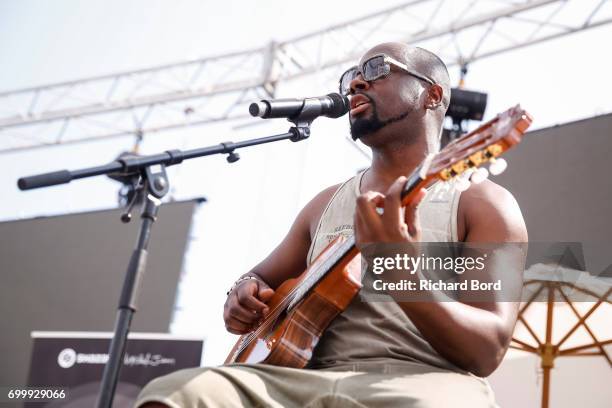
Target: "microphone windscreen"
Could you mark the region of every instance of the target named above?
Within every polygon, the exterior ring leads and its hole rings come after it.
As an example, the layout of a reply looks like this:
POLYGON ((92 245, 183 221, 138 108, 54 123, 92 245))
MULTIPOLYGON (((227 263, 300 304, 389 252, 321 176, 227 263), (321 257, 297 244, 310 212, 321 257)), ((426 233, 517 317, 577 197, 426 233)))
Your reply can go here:
POLYGON ((333 102, 332 106, 332 110, 325 116, 332 118, 337 118, 342 116, 348 112, 350 107, 350 103, 347 97, 336 93, 331 93, 327 95, 333 102))
POLYGON ((261 101, 256 103, 252 103, 249 107, 249 112, 252 116, 257 117, 265 117, 265 116, 268 112, 269 106, 263 101, 261 101))

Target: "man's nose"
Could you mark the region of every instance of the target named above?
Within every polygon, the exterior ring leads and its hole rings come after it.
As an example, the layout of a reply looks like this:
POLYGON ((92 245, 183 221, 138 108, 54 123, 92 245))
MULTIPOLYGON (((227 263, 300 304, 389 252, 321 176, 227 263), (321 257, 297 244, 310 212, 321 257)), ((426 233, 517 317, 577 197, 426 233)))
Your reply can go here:
POLYGON ((350 82, 350 89, 352 95, 358 91, 364 91, 368 89, 370 85, 368 81, 364 80, 362 75, 361 74, 357 74, 355 78, 350 82))

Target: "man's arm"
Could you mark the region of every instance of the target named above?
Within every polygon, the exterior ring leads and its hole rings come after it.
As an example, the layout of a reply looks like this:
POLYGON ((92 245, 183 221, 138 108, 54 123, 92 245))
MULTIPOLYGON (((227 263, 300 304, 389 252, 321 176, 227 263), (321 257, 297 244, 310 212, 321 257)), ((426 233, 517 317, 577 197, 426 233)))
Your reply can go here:
MULTIPOLYGON (((488 376, 497 368, 506 352, 514 329, 519 304, 515 302, 477 302, 471 303, 449 302, 430 302, 426 303, 404 303, 402 307, 432 346, 442 355, 457 365, 481 376, 488 376)), ((527 242, 527 231, 519 208, 513 196, 505 189, 487 180, 480 184, 474 185, 462 194, 458 214, 464 223, 464 241, 468 243, 504 243, 527 242)), ((504 270, 491 271, 492 274, 517 273, 516 267, 497 265, 504 270)), ((494 259, 489 259, 488 264, 494 263, 494 259)))
POLYGON ((224 318, 227 330, 235 334, 242 334, 252 331, 267 312, 266 302, 272 297, 276 288, 286 280, 297 277, 306 269, 306 260, 311 241, 311 235, 325 207, 338 186, 332 186, 322 191, 309 202, 301 211, 296 218, 288 233, 278 246, 274 249, 270 255, 243 276, 252 276, 256 278, 239 282, 231 291, 228 296, 224 308, 224 318))
MULTIPOLYGON (((497 368, 508 347, 516 320, 518 304, 513 302, 484 302, 472 303, 431 301, 427 302, 397 302, 434 349, 454 364, 479 376, 487 376, 497 368)), ((472 187, 462 194, 458 213, 465 242, 482 243, 527 242, 527 233, 520 209, 511 194, 497 184, 487 181, 472 187)), ((407 207, 404 219, 399 217, 396 211, 387 211, 388 206, 394 209, 399 205, 401 188, 406 181, 402 178, 396 182, 384 196, 376 193, 367 193, 358 200, 355 224, 358 246, 371 242, 418 242, 420 238, 420 228, 414 205, 407 207), (382 202, 386 210, 381 217, 371 209, 382 202), (378 224, 387 228, 374 227, 378 224)))

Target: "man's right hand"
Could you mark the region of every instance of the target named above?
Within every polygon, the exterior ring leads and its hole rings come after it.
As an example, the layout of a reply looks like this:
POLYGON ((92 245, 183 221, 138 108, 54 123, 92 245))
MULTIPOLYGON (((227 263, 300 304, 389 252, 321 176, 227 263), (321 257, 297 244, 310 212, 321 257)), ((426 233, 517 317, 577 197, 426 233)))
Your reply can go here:
POLYGON ((266 283, 259 279, 250 279, 241 282, 231 291, 226 300, 224 307, 224 319, 226 328, 230 333, 237 334, 245 334, 254 330, 268 313, 269 309, 266 304, 274 294, 274 290, 269 287, 266 283))

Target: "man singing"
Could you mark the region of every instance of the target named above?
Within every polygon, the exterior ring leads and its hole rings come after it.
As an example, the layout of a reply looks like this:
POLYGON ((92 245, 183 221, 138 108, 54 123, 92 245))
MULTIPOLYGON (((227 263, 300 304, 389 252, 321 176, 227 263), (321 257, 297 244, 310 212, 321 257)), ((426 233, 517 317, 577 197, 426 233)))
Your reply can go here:
MULTIPOLYGON (((487 180, 463 192, 436 186, 421 192, 405 210, 401 208, 400 193, 407 176, 430 154, 438 151, 443 120, 450 101, 450 80, 445 64, 431 52, 399 43, 384 43, 366 51, 357 66, 345 71, 340 80, 340 91, 350 97, 350 124, 352 136, 372 149, 372 163, 368 169, 342 184, 327 188, 314 197, 300 212, 286 237, 270 255, 236 282, 229 293, 224 310, 225 327, 232 333, 241 334, 251 332, 268 312, 266 303, 284 280, 297 277, 338 234, 355 235, 358 249, 369 243, 452 242, 479 243, 527 242, 527 233, 519 207, 509 191, 487 180), (385 207, 382 215, 375 207, 385 207)), ((307 368, 299 369, 260 364, 233 364, 219 367, 187 369, 156 379, 144 388, 136 406, 148 407, 471 407, 496 407, 492 392, 485 379, 499 365, 508 347, 516 320, 518 306, 517 302, 367 302, 356 296, 347 309, 332 322, 319 341, 307 368)))

